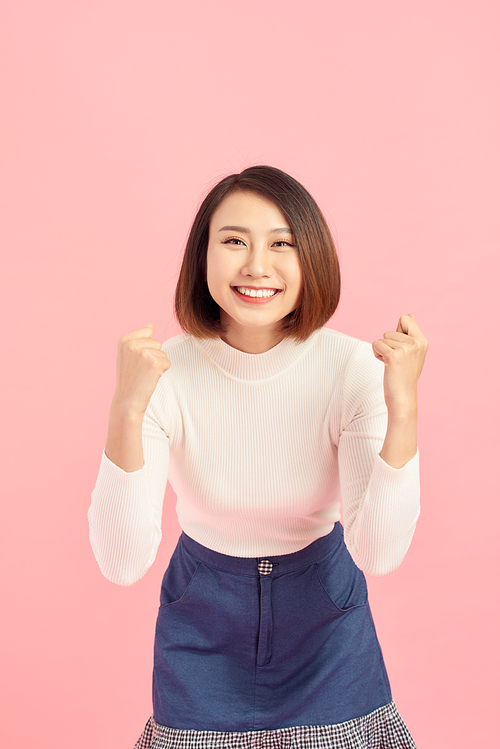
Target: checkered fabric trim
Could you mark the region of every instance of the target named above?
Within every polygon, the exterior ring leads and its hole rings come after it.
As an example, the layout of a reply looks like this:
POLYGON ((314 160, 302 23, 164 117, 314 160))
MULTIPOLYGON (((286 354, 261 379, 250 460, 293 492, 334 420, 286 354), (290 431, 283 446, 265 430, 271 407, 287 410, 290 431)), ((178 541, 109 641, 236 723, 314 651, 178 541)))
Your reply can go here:
MULTIPOLYGON (((162 728, 155 721, 152 715, 147 722, 143 733, 135 745, 134 749, 148 749, 151 747, 154 735, 154 733, 158 733, 158 728, 162 728)), ((172 730, 171 728, 166 730, 172 730)))
POLYGON ((303 726, 272 730, 241 732, 224 732, 175 729, 158 725, 152 717, 148 720, 145 730, 133 749, 416 749, 415 743, 397 709, 395 703, 391 703, 365 716, 339 724, 320 726, 303 726))
POLYGON ((267 575, 271 573, 273 568, 273 563, 268 560, 263 560, 258 563, 258 570, 261 575, 267 575))

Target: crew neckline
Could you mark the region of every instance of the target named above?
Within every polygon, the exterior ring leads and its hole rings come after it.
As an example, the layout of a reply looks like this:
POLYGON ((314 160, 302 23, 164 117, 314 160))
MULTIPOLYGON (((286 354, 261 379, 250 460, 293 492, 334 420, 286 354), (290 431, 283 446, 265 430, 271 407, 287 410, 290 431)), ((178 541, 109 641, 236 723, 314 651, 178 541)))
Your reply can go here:
POLYGON ((320 332, 316 329, 306 341, 297 343, 292 337, 285 337, 277 344, 265 352, 259 353, 247 353, 233 347, 220 338, 207 338, 203 339, 192 337, 194 343, 212 362, 223 374, 231 379, 249 382, 257 382, 270 379, 283 373, 297 362, 313 343, 320 332))

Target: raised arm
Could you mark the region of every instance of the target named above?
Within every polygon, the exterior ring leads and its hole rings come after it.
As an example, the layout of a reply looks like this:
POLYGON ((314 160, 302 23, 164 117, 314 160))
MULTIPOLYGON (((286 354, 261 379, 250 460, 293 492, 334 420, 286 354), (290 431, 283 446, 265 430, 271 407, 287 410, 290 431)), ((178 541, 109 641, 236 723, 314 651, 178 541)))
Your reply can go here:
POLYGON ((360 348, 349 370, 345 386, 345 418, 339 442, 339 467, 343 505, 346 543, 356 564, 368 574, 379 576, 391 572, 400 565, 410 544, 420 510, 419 463, 416 435, 417 406, 416 389, 428 345, 411 315, 401 317, 397 331, 386 332, 384 339, 373 343, 373 353, 385 366, 381 367, 369 358, 366 345, 360 348))
POLYGON ((161 516, 168 469, 168 438, 151 398, 163 373, 171 366, 161 347, 161 343, 152 339, 153 325, 121 337, 118 348, 117 369, 117 385, 111 408, 107 444, 102 460, 88 515, 91 545, 103 575, 114 583, 130 585, 142 577, 154 560, 161 537, 161 516))
POLYGON ((376 340, 372 346, 375 357, 384 363, 384 397, 388 411, 388 425, 386 435, 380 456, 387 464, 397 469, 402 468, 417 452, 417 386, 428 348, 428 343, 415 320, 414 314, 401 316, 396 331, 384 332, 384 338, 376 340))
POLYGON ((141 469, 144 463, 142 440, 142 421, 152 395, 161 376, 171 365, 166 355, 161 349, 161 342, 152 338, 154 327, 150 322, 145 328, 141 328, 121 337, 118 344, 116 375, 116 387, 111 406, 107 440, 105 452, 108 458, 127 473, 141 469))

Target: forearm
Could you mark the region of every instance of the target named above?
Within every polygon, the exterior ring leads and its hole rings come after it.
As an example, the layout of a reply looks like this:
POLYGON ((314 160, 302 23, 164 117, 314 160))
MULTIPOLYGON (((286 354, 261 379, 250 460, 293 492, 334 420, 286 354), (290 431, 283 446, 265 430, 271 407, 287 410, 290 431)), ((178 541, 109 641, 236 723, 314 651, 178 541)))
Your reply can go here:
POLYGON ((387 367, 381 370, 367 357, 363 359, 360 347, 358 360, 354 361, 350 378, 345 389, 347 404, 353 403, 348 419, 340 438, 338 455, 343 504, 343 513, 346 543, 357 565, 371 576, 388 574, 400 565, 411 541, 420 509, 419 457, 417 447, 417 401, 416 384, 412 381, 403 388, 387 387, 387 367), (357 402, 348 386, 360 388, 364 376, 367 381, 361 400, 357 402))
POLYGON ((90 537, 90 541, 101 572, 108 580, 121 585, 131 585, 143 576, 154 560, 161 536, 161 506, 154 512, 151 499, 150 482, 145 470, 127 473, 118 467, 103 455, 88 514, 90 537))
POLYGON ((105 577, 118 584, 129 585, 141 578, 154 560, 161 536, 161 520, 163 501, 167 479, 169 458, 168 439, 164 431, 148 410, 140 420, 142 428, 140 448, 137 443, 137 421, 120 420, 114 411, 110 422, 109 455, 103 454, 89 512, 90 536, 92 547, 100 568, 105 577), (135 434, 135 441, 128 440, 135 434))
POLYGON ((350 506, 344 514, 345 519, 346 543, 357 565, 368 574, 378 576, 387 574, 398 568, 403 560, 412 538, 420 511, 419 459, 418 452, 400 469, 395 469, 377 456, 367 490, 356 508, 350 506))
POLYGON ((388 424, 385 439, 381 450, 379 454, 382 459, 390 466, 397 469, 401 468, 416 455, 417 449, 417 415, 418 411, 416 398, 406 406, 388 410, 388 424))
POLYGON ((110 411, 107 441, 105 449, 106 456, 117 466, 127 472, 133 472, 141 469, 144 464, 144 459, 142 437, 143 414, 133 410, 113 400, 110 411))

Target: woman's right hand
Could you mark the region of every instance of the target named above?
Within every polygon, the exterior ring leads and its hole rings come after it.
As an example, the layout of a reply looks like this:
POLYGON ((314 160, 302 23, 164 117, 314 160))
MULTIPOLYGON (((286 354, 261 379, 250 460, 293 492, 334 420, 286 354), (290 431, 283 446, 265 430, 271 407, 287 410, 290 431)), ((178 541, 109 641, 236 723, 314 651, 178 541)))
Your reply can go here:
POLYGON ((146 327, 140 328, 122 336, 118 343, 117 368, 117 380, 113 403, 114 409, 142 416, 146 410, 147 406, 161 376, 170 368, 171 364, 166 355, 161 349, 161 342, 153 339, 154 325, 150 322, 146 327))

